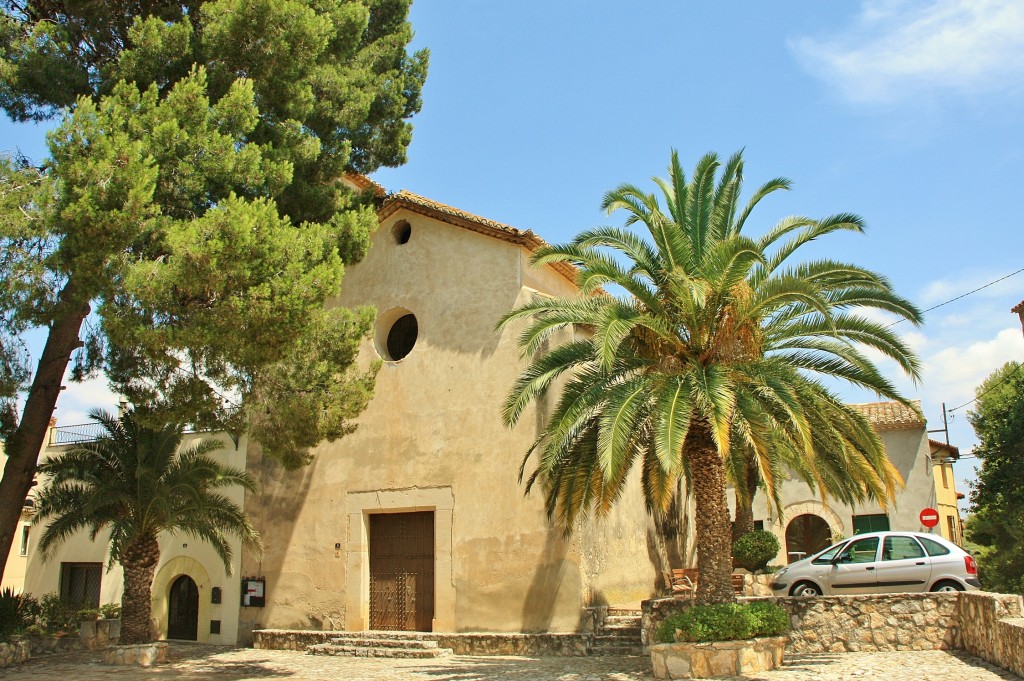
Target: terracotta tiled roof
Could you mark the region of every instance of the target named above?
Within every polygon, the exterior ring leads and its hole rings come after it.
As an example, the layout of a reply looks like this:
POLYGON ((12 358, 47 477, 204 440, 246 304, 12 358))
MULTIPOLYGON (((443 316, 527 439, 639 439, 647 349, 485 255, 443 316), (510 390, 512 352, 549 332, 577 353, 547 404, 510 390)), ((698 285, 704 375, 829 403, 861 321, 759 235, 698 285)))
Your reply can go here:
MULTIPOLYGON (((532 251, 547 243, 530 230, 523 230, 467 212, 449 205, 438 202, 405 190, 386 195, 378 212, 379 217, 382 221, 400 209, 406 209, 469 230, 522 246, 532 251)), ((567 263, 554 263, 550 266, 575 284, 577 269, 567 263)))
POLYGON ((940 452, 945 452, 949 456, 955 459, 959 459, 960 457, 959 449, 955 446, 939 441, 933 439, 929 439, 929 443, 932 455, 934 456, 940 452))
POLYGON ((384 197, 387 193, 384 187, 364 175, 355 173, 346 173, 345 179, 360 190, 372 190, 375 196, 380 197, 384 197))
POLYGON ((917 428, 925 428, 926 422, 920 410, 920 400, 911 401, 913 408, 894 401, 854 404, 849 405, 867 418, 877 431, 898 430, 917 428))

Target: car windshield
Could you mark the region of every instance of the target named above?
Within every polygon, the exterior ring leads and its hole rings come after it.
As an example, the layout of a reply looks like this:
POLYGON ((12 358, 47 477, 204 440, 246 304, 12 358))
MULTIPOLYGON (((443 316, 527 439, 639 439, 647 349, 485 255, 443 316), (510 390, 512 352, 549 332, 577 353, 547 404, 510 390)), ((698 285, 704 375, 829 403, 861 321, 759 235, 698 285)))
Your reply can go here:
POLYGON ((812 562, 816 564, 821 563, 828 563, 832 561, 839 550, 845 545, 845 541, 836 544, 828 548, 824 551, 813 558, 812 562))

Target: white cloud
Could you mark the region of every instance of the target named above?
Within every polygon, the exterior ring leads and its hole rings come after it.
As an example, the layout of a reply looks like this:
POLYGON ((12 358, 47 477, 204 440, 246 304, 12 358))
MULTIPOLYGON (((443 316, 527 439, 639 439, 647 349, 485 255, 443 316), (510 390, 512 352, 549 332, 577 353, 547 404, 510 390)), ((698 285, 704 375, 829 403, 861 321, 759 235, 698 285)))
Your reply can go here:
POLYGON ((1018 326, 1002 329, 994 338, 976 341, 963 346, 946 346, 940 351, 924 358, 924 385, 933 398, 940 395, 946 400, 948 408, 952 408, 973 399, 975 387, 996 369, 1011 360, 1024 361, 1024 335, 1018 326))
POLYGON ((1024 4, 1018 0, 937 0, 927 3, 892 0, 863 0, 859 15, 853 24, 827 38, 801 37, 790 41, 789 47, 806 69, 838 89, 851 101, 867 103, 882 103, 918 97, 923 93, 944 92, 967 93, 1014 89, 1024 84, 1024 4))
POLYGON ((60 393, 55 412, 59 425, 73 425, 89 423, 88 412, 94 409, 101 409, 115 413, 119 402, 119 395, 111 390, 105 377, 102 376, 79 383, 73 382, 66 377, 64 383, 66 389, 60 393))

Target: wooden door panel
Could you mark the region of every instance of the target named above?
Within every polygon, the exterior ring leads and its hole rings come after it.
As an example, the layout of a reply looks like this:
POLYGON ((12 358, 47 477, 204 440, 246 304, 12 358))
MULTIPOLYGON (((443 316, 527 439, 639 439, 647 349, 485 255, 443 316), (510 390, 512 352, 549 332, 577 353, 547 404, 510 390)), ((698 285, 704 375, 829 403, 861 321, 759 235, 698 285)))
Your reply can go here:
POLYGON ((374 514, 370 518, 370 629, 431 631, 434 609, 434 512, 416 512, 412 513, 374 514))

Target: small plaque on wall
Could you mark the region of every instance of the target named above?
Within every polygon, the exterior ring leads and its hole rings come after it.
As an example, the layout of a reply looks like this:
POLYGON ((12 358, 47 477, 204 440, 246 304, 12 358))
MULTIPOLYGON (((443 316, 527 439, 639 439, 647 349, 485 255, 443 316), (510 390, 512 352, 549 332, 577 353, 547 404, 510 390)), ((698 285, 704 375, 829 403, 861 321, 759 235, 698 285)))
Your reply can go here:
POLYGON ((243 577, 241 584, 241 605, 244 607, 259 607, 261 608, 265 606, 265 578, 259 577, 243 577))

